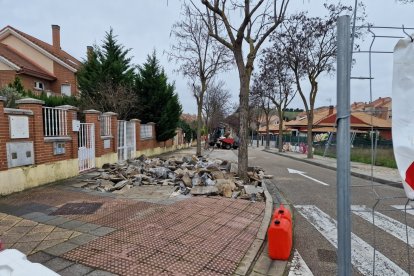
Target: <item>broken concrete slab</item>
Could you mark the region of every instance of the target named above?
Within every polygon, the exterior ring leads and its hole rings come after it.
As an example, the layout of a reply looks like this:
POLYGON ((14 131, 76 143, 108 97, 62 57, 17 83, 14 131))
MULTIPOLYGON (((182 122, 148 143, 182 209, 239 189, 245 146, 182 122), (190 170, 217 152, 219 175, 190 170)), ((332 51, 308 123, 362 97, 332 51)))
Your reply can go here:
POLYGON ((215 195, 219 193, 219 191, 217 187, 215 186, 196 186, 192 188, 190 193, 193 195, 215 195))

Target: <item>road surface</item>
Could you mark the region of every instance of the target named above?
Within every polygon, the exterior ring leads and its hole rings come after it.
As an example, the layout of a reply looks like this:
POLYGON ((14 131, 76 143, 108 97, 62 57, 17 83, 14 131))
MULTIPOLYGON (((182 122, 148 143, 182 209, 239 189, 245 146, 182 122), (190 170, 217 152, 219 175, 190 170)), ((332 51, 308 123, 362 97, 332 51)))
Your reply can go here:
MULTIPOLYGON (((336 172, 334 171, 266 152, 259 149, 249 148, 249 166, 255 165, 263 167, 267 174, 274 174, 274 179, 268 184, 268 188, 276 203, 280 201, 280 193, 294 209, 294 247, 297 251, 312 273, 307 275, 336 275, 336 246, 337 242, 336 213, 336 172)), ((409 275, 408 256, 407 249, 410 251, 411 273, 414 274, 414 210, 407 213, 406 217, 408 228, 405 227, 405 214, 403 210, 406 199, 404 191, 398 188, 376 183, 375 192, 371 186, 371 182, 360 178, 352 177, 352 210, 352 253, 353 275, 409 275), (376 192, 380 198, 388 198, 377 201, 376 192), (374 222, 372 209, 375 205, 375 212, 374 222), (407 248, 407 230, 409 239, 407 248), (375 266, 373 260, 375 250, 375 266)))

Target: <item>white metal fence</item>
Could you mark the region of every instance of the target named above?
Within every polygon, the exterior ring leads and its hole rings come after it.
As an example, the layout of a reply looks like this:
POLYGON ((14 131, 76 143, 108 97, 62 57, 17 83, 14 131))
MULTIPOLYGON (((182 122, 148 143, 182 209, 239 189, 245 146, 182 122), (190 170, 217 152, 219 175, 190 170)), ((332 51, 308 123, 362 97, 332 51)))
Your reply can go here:
POLYGON ((140 138, 141 140, 146 139, 152 138, 153 136, 153 129, 152 125, 145 124, 141 124, 140 131, 140 138))
POLYGON ((78 143, 79 143, 78 153, 79 167, 79 171, 84 171, 95 167, 95 140, 94 123, 81 123, 80 126, 78 143))
POLYGON ((130 122, 120 120, 119 122, 118 120, 118 160, 121 161, 136 157, 135 156, 136 146, 136 127, 135 122, 131 121, 128 121, 130 122))
POLYGON ((101 115, 100 118, 100 122, 101 136, 110 136, 112 135, 111 128, 111 116, 105 115, 101 115))
POLYGON ((43 107, 43 112, 44 132, 44 136, 47 137, 57 137, 66 136, 68 135, 67 128, 67 111, 66 109, 51 107, 43 107))

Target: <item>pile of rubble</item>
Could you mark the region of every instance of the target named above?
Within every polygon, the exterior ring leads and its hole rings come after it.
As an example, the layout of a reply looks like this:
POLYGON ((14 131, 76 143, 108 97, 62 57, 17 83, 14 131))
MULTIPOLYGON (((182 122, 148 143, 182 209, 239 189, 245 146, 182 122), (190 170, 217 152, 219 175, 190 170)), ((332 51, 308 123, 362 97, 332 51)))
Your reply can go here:
POLYGON ((224 160, 203 158, 200 159, 195 156, 178 158, 172 157, 167 159, 157 158, 148 158, 143 155, 135 159, 126 161, 125 163, 105 164, 102 168, 98 170, 99 174, 91 179, 87 180, 83 188, 97 190, 103 192, 112 192, 120 190, 123 192, 135 186, 148 185, 176 186, 176 189, 173 195, 183 194, 185 195, 190 194, 195 196, 202 195, 220 195, 230 198, 239 198, 259 201, 263 200, 263 195, 262 180, 268 178, 272 178, 272 175, 265 175, 264 171, 258 167, 249 167, 248 171, 249 181, 250 182, 246 183, 237 177, 238 165, 224 160))

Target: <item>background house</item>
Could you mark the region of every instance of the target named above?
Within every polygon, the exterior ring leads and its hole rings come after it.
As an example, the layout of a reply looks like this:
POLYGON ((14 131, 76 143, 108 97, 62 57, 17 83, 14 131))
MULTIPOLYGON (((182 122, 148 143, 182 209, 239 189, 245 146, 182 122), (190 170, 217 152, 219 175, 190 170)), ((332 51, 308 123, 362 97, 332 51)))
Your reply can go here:
POLYGON ((60 27, 57 25, 52 25, 52 44, 47 43, 10 26, 7 26, 0 30, 0 87, 6 86, 14 80, 16 76, 20 78, 25 89, 38 93, 45 92, 50 95, 50 94, 73 96, 78 95, 76 74, 81 64, 81 62, 66 52, 61 49, 60 40, 60 27))

